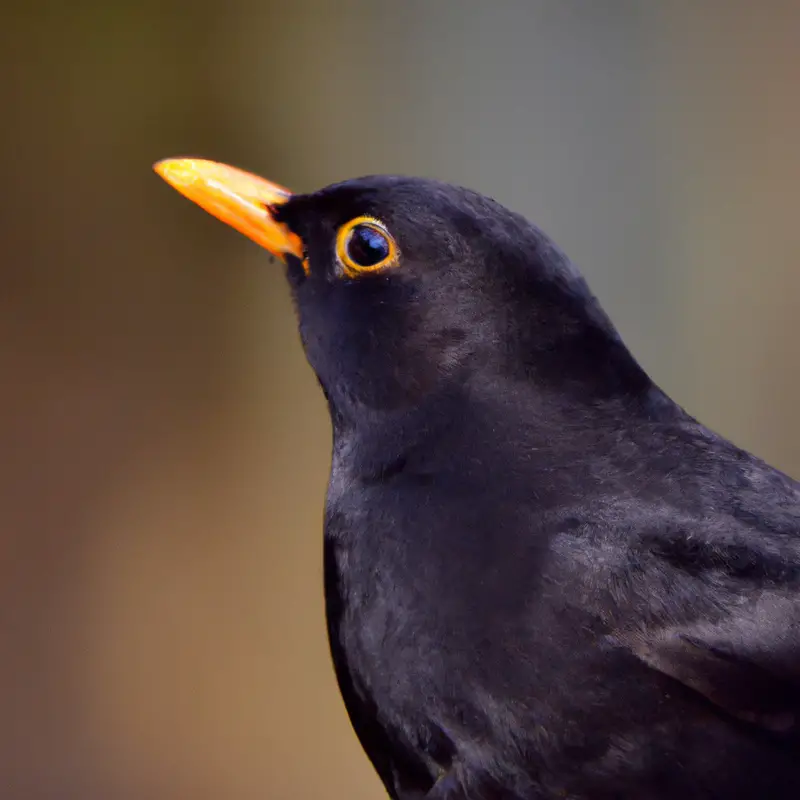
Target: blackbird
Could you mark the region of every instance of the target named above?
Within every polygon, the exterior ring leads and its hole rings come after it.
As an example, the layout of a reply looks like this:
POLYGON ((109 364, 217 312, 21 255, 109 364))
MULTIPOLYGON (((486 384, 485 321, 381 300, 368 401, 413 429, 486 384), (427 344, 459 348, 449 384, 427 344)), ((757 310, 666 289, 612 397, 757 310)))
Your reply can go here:
POLYGON ((333 666, 355 732, 391 798, 634 800, 800 799, 800 484, 699 423, 655 384, 630 352, 576 268, 540 229, 479 193, 435 181, 397 176, 369 176, 300 195, 224 164, 194 159, 169 159, 154 167, 172 186, 285 261, 305 353, 327 399, 334 434, 324 527, 324 574, 327 622, 333 666))

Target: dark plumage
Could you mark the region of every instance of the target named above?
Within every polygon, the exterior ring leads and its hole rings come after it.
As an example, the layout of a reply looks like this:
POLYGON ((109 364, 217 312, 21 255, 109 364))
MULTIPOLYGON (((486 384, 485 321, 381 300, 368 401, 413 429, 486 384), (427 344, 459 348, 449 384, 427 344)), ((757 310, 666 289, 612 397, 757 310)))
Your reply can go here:
POLYGON ((305 350, 329 403, 335 441, 325 519, 325 585, 331 652, 344 700, 359 739, 392 797, 467 800, 798 800, 800 792, 800 484, 702 426, 664 394, 638 365, 575 268, 541 231, 491 200, 470 191, 419 179, 371 176, 301 196, 214 164, 184 160, 158 167, 180 190, 285 256, 305 350), (248 197, 276 198, 263 230, 255 206, 215 194, 220 175, 248 197), (354 229, 349 222, 364 215, 373 221, 354 229))
POLYGON ((288 268, 306 352, 328 399, 335 436, 325 527, 325 581, 330 638, 335 669, 355 731, 392 797, 623 799, 792 798, 800 797, 800 596, 800 490, 797 483, 699 424, 656 387, 632 357, 578 272, 541 231, 491 200, 466 190, 424 180, 378 177, 352 181, 292 200, 275 212, 302 239, 308 256, 308 277, 291 256, 288 268), (400 246, 400 262, 387 270, 346 279, 337 264, 334 242, 338 227, 363 214, 381 220, 400 246))

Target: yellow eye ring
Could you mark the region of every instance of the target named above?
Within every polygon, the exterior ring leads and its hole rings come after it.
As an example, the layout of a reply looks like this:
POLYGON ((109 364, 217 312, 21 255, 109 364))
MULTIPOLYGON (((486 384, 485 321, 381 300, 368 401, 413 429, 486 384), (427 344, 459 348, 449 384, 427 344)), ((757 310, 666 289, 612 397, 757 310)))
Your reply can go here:
POLYGON ((396 242, 383 223, 373 217, 361 216, 353 219, 338 229, 336 240, 336 256, 345 274, 350 278, 366 273, 373 273, 396 265, 399 260, 399 249, 396 242))

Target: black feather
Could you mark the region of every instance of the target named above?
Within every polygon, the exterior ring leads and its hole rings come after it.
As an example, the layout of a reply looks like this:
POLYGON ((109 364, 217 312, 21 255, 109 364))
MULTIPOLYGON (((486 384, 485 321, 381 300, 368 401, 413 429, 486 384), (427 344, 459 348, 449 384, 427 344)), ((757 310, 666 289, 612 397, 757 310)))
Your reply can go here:
POLYGON ((295 198, 275 213, 303 239, 311 271, 306 279, 295 262, 289 268, 305 351, 328 399, 335 437, 325 525, 325 576, 329 632, 334 665, 355 730, 391 797, 624 800, 795 799, 800 796, 800 488, 796 482, 699 424, 660 390, 631 355, 577 270, 541 231, 516 214, 473 192, 430 181, 372 176, 295 198), (379 218, 395 238, 402 254, 397 267, 349 278, 337 264, 334 242, 337 228, 360 214, 379 218))

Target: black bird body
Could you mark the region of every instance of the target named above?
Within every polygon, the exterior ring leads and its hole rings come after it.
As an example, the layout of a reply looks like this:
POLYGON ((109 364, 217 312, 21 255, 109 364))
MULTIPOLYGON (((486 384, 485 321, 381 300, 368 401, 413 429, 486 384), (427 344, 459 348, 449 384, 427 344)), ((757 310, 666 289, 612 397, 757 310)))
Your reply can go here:
POLYGON ((679 680, 707 679, 733 712, 776 715, 797 709, 797 602, 796 486, 687 419, 628 411, 621 427, 619 413, 594 412, 579 419, 555 419, 565 432, 549 441, 521 409, 538 405, 521 391, 511 403, 472 399, 472 412, 446 408, 430 446, 405 457, 402 470, 359 467, 359 451, 383 447, 387 440, 344 436, 336 445, 326 524, 326 593, 333 655, 346 704, 362 743, 395 797, 423 795, 439 770, 452 774, 453 797, 530 798, 715 798, 800 796, 800 766, 796 742, 740 722, 679 680), (682 655, 691 661, 690 641, 699 642, 699 662, 682 667, 682 655), (731 655, 717 663, 711 647, 731 655))
POLYGON ((493 201, 464 189, 421 179, 372 176, 293 198, 270 209, 274 220, 302 240, 302 254, 285 257, 305 351, 327 397, 333 426, 333 453, 325 523, 325 594, 332 656, 342 695, 357 735, 392 798, 470 800, 797 800, 800 796, 800 484, 702 426, 662 392, 637 364, 578 272, 540 230, 493 201))
POLYGON ((344 701, 362 744, 392 797, 636 799, 800 798, 800 742, 796 736, 800 696, 800 488, 797 483, 700 425, 660 391, 635 362, 579 274, 538 229, 493 202, 465 190, 417 180, 375 178, 343 184, 288 203, 276 213, 305 242, 309 275, 288 264, 306 351, 328 397, 335 434, 325 529, 325 583, 331 650, 344 701), (380 218, 399 241, 404 261, 387 273, 342 280, 330 245, 336 228, 360 213, 380 218))

